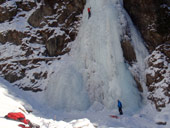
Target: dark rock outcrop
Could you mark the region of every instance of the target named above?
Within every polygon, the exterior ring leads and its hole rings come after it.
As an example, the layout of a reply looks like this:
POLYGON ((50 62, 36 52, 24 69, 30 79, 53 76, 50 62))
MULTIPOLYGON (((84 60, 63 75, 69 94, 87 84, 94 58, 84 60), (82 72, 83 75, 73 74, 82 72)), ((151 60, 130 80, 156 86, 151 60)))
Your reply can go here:
POLYGON ((170 6, 170 2, 167 0, 161 1, 163 0, 124 0, 124 6, 127 11, 136 25, 140 31, 144 39, 148 45, 148 48, 150 52, 154 50, 157 46, 170 40, 170 13, 168 7, 170 6))
POLYGON ((14 18, 13 17, 17 15, 17 8, 16 7, 12 7, 6 8, 8 7, 1 7, 0 5, 0 23, 2 23, 6 21, 10 21, 14 18))
POLYGON ((9 30, 8 32, 4 34, 5 33, 0 33, 0 42, 4 44, 4 43, 9 42, 14 43, 16 45, 21 45, 22 43, 22 39, 28 35, 26 34, 25 33, 14 30, 9 30))
POLYGON ((47 23, 44 22, 48 22, 46 18, 44 17, 47 16, 52 16, 50 15, 54 14, 54 12, 51 7, 50 7, 46 5, 43 5, 38 9, 29 17, 28 22, 31 26, 36 27, 37 27, 41 28, 47 24, 47 23))
POLYGON ((121 44, 123 52, 123 54, 125 58, 128 62, 131 66, 135 61, 136 63, 136 55, 133 47, 130 42, 130 40, 122 40, 121 44))
POLYGON ((167 123, 168 122, 164 122, 160 121, 161 122, 156 122, 156 124, 161 125, 166 125, 167 123))

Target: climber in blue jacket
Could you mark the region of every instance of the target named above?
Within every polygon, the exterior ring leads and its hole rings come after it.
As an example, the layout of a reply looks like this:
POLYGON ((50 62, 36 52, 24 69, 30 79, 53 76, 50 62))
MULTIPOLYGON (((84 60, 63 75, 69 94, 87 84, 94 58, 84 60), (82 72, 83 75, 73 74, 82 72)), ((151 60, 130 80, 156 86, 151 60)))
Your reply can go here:
POLYGON ((118 108, 120 115, 123 115, 122 107, 122 103, 118 100, 117 99, 118 103, 118 108))

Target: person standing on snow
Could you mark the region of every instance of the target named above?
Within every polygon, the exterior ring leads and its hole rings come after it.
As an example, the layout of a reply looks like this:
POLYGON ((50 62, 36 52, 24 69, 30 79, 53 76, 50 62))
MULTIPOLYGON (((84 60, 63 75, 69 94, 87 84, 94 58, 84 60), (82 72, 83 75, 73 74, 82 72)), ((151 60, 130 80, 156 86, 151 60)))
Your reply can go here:
POLYGON ((91 7, 89 8, 87 8, 88 12, 88 20, 91 16, 91 7))
POLYGON ((122 107, 122 103, 118 100, 117 99, 118 103, 118 107, 120 115, 123 115, 122 107))

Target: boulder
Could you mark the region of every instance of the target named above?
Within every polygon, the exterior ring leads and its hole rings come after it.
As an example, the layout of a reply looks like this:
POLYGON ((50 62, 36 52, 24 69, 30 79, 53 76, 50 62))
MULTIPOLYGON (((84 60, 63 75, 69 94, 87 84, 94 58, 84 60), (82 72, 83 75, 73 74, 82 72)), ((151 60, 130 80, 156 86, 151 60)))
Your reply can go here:
POLYGON ((6 34, 2 33, 0 33, 0 42, 3 43, 10 42, 16 44, 14 45, 18 45, 22 44, 22 39, 27 36, 27 34, 14 30, 9 30, 6 34))
POLYGON ((67 44, 67 40, 64 39, 66 38, 65 35, 59 35, 59 36, 52 38, 49 39, 46 43, 46 47, 47 51, 50 56, 62 55, 67 51, 69 50, 67 49, 64 50, 64 48, 65 48, 67 44))
POLYGON ((18 80, 23 78, 25 76, 21 77, 18 77, 16 73, 9 73, 5 75, 4 78, 11 83, 12 83, 18 80))
POLYGON ((49 55, 51 56, 55 56, 57 51, 57 39, 56 38, 52 38, 48 40, 46 44, 46 48, 49 55))
POLYGON ((38 9, 29 17, 28 22, 30 25, 36 28, 37 27, 41 28, 46 25, 46 21, 47 22, 45 18, 45 16, 49 16, 53 14, 53 11, 51 7, 44 5, 42 6, 38 9))
POLYGON ((15 15, 16 17, 17 12, 17 8, 15 7, 11 7, 10 9, 5 7, 1 7, 0 5, 0 23, 2 23, 6 21, 11 21, 12 20, 15 15))

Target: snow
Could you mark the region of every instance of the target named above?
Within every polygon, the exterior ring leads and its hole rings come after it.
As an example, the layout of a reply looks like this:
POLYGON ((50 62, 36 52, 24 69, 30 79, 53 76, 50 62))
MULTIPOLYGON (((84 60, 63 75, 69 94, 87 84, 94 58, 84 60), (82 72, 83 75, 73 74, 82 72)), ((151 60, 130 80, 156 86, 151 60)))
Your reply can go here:
POLYGON ((15 1, 13 0, 9 0, 11 1, 6 1, 6 2, 0 5, 2 7, 10 8, 11 7, 16 7, 15 1))
MULTIPOLYGON (((15 112, 22 111, 18 108, 33 110, 33 113, 25 113, 26 117, 43 128, 93 128, 94 126, 100 128, 170 128, 170 114, 169 107, 163 109, 162 113, 158 113, 153 106, 146 102, 143 103, 141 95, 136 88, 136 86, 128 66, 124 61, 123 55, 120 42, 120 36, 123 32, 123 28, 128 24, 129 24, 132 41, 132 45, 134 46, 137 59, 137 63, 130 70, 133 72, 143 74, 145 66, 144 60, 148 53, 145 48, 144 43, 139 34, 133 25, 128 15, 122 7, 122 1, 116 0, 87 0, 87 3, 83 13, 83 17, 79 33, 76 40, 70 44, 71 52, 67 55, 63 55, 60 60, 56 60, 49 65, 42 61, 37 69, 31 69, 26 72, 27 78, 22 79, 22 82, 29 84, 35 70, 37 73, 44 72, 48 72, 47 80, 40 80, 35 86, 41 86, 41 88, 46 91, 34 93, 22 91, 0 78, 0 127, 5 128, 18 127, 19 122, 4 119, 3 117, 9 112, 15 112), (123 109, 124 115, 119 117, 119 119, 114 119, 109 117, 110 114, 118 115, 117 106, 117 99, 121 100, 123 104, 123 109), (88 21, 87 7, 91 6, 92 14, 91 18, 88 21), (155 123, 161 121, 168 123, 164 126, 158 125, 155 123)), ((25 17, 14 19, 10 24, 6 22, 0 25, 1 32, 8 30, 28 31, 23 29, 29 24, 20 24, 25 21, 34 10, 31 10, 25 17)), ((14 59, 18 59, 17 56, 26 53, 21 53, 20 46, 15 46, 8 43, 0 46, 0 53, 3 58, 13 55, 14 59)), ((43 45, 29 44, 31 48, 36 49, 41 46, 40 51, 44 51, 45 49, 43 45)), ((62 33, 61 28, 56 28, 55 33, 57 35, 62 33)), ((31 58, 41 57, 35 50, 35 55, 31 58)), ((20 80, 13 84, 22 84, 20 80)), ((31 33, 35 33, 35 29, 31 29, 31 33)), ((141 74, 141 78, 144 84, 144 79, 141 74)), ((33 65, 28 65, 28 68, 33 65)), ((25 59, 22 56, 21 59, 25 59)), ((43 28, 45 31, 46 27, 43 28)))
POLYGON ((11 54, 12 55, 15 57, 21 54, 22 53, 16 52, 19 51, 20 47, 21 46, 17 46, 13 45, 12 44, 7 42, 7 43, 3 45, 1 43, 0 46, 0 51, 1 59, 8 57, 9 57, 9 54, 12 58, 11 54))
MULTIPOLYGON (((16 89, 9 84, 9 83, 5 81, 1 78, 0 81, 0 103, 1 101, 0 110, 0 116, 1 114, 0 121, 0 126, 1 128, 6 127, 4 128, 9 128, 13 127, 14 128, 18 128, 19 123, 20 124, 24 124, 21 122, 14 121, 12 120, 8 120, 3 117, 8 114, 10 112, 23 112, 27 119, 28 119, 33 123, 39 124, 41 128, 52 128, 56 127, 65 128, 76 128, 80 127, 85 128, 94 128, 94 127, 91 122, 87 119, 86 118, 82 119, 74 120, 70 122, 58 121, 57 121, 50 119, 46 119, 38 117, 37 117, 34 115, 30 114, 24 110, 26 105, 27 109, 32 109, 32 107, 26 103, 25 103, 23 99, 21 99, 18 97, 16 96, 18 95, 23 98, 22 94, 16 94, 16 92, 11 92, 11 90, 17 90, 17 92, 22 91, 17 89, 16 89), (8 85, 3 85, 6 84, 8 85)), ((31 103, 34 104, 36 103, 31 103)))
POLYGON ((156 128, 169 128, 170 126, 169 121, 170 119, 169 106, 160 113, 155 110, 152 105, 147 105, 143 106, 141 110, 138 112, 132 115, 128 115, 125 111, 123 116, 117 116, 120 118, 118 119, 110 118, 109 115, 118 115, 118 110, 113 110, 111 111, 107 109, 103 108, 105 107, 99 103, 96 102, 88 111, 56 111, 53 109, 50 111, 54 113, 47 113, 49 112, 48 108, 42 108, 42 106, 37 102, 35 102, 35 95, 34 93, 24 92, 14 87, 9 83, 1 78, 0 79, 0 103, 1 101, 0 110, 0 127, 3 128, 19 128, 18 125, 23 123, 19 122, 5 119, 4 117, 7 113, 12 112, 23 112, 27 119, 28 119, 33 123, 40 125, 41 128, 94 128, 94 126, 100 128, 156 128), (167 122, 167 124, 165 125, 159 125, 155 124, 158 122, 167 122), (22 111, 24 110, 32 110, 33 112, 34 113, 29 113, 22 111), (36 108, 37 106, 37 109, 33 109, 36 108))

